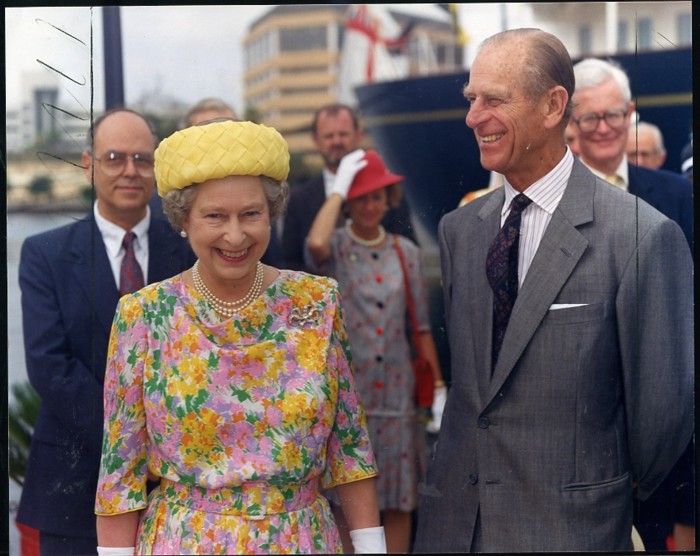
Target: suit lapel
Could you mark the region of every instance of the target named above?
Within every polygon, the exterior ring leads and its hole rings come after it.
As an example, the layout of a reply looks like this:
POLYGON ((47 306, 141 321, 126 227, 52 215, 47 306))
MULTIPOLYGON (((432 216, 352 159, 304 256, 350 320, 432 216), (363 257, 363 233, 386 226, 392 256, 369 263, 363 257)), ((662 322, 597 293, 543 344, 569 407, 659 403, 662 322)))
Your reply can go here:
POLYGON ((542 239, 516 300, 486 399, 487 405, 494 398, 513 369, 542 320, 588 246, 588 241, 575 227, 593 220, 593 198, 595 178, 580 162, 574 161, 572 173, 561 201, 554 213, 542 239))
POLYGON ((92 306, 98 322, 109 332, 114 315, 118 297, 117 288, 102 237, 96 225, 93 217, 89 216, 77 225, 71 241, 66 247, 61 257, 66 267, 66 280, 72 280, 83 293, 83 297, 92 306))

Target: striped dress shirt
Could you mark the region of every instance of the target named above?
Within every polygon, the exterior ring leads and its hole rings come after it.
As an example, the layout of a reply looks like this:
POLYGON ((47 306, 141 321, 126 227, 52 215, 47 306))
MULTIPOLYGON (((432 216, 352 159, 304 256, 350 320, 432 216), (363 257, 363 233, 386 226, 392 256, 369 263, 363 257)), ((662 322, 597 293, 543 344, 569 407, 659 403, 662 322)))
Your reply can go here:
MULTIPOLYGON (((551 219, 552 214, 558 205, 562 197, 570 176, 574 160, 573 156, 568 146, 566 152, 561 161, 547 174, 532 184, 523 193, 533 201, 522 213, 518 259, 518 279, 519 287, 521 286, 547 227, 551 219)), ((504 184, 505 200, 501 212, 501 225, 502 227, 510 211, 510 205, 513 198, 519 193, 506 180, 504 184)))

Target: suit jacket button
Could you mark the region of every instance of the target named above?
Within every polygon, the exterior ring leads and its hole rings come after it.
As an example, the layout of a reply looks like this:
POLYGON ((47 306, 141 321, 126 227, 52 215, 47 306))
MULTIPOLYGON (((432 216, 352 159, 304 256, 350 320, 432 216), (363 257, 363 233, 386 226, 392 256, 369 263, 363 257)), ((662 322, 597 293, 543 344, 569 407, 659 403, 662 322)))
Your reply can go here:
POLYGON ((469 484, 474 485, 478 482, 478 474, 474 473, 470 473, 468 478, 469 484))
POLYGON ((486 429, 490 426, 490 421, 488 417, 483 416, 478 419, 478 424, 479 428, 486 429))

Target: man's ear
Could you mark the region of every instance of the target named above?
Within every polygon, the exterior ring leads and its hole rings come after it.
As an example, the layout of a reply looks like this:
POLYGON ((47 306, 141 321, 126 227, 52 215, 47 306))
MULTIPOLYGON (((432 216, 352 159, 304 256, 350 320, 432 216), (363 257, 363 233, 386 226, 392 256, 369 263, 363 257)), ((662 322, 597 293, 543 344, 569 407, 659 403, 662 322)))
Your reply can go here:
POLYGON ((543 123, 546 129, 552 129, 558 127, 561 123, 569 98, 568 94, 565 88, 558 85, 550 89, 543 97, 542 110, 542 114, 544 119, 543 123))
POLYGON ((86 149, 82 152, 81 159, 81 165, 84 170, 84 174, 88 182, 88 183, 92 183, 92 166, 93 160, 91 150, 86 149))

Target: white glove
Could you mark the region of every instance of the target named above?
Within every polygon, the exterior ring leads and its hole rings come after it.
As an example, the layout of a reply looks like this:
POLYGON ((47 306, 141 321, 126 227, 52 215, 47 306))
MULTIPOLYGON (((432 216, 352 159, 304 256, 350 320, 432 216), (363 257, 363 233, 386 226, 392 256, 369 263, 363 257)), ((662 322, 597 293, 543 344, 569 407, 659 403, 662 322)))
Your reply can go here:
POLYGON ((352 530, 349 532, 354 550, 355 554, 387 554, 384 527, 377 527, 365 528, 352 530))
POLYGON ((357 173, 368 164, 364 158, 365 152, 363 149, 356 149, 342 158, 338 167, 333 184, 330 190, 329 194, 336 193, 344 200, 357 173))
POLYGON ((445 386, 435 387, 433 403, 431 409, 432 417, 426 426, 427 433, 438 433, 440 429, 445 404, 447 395, 447 389, 445 386))
POLYGON ((98 556, 133 556, 135 551, 135 547, 105 547, 97 546, 97 550, 98 556))

